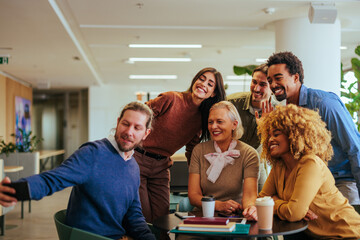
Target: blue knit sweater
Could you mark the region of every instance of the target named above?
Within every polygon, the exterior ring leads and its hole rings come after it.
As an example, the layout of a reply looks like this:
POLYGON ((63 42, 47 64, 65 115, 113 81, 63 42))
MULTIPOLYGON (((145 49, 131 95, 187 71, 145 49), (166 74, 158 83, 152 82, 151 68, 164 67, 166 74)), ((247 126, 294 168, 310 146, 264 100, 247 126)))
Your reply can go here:
POLYGON ((114 239, 119 239, 125 234, 137 239, 155 239, 151 233, 143 216, 141 210, 141 205, 139 200, 138 189, 140 184, 139 169, 135 159, 125 161, 107 139, 103 139, 93 142, 89 142, 84 144, 61 165, 55 169, 36 175, 26 178, 29 184, 32 199, 38 200, 44 197, 52 194, 67 187, 74 186, 68 204, 66 221, 68 225, 114 239))

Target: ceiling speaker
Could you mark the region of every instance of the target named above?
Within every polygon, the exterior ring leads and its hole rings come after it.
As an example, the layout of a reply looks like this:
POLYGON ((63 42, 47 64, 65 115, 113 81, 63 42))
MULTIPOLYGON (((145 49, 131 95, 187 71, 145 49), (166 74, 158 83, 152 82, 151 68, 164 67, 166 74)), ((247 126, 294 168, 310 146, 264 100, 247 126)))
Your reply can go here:
POLYGON ((335 3, 331 4, 331 3, 324 4, 316 3, 311 3, 311 5, 309 11, 309 17, 310 23, 323 23, 332 24, 335 22, 337 15, 337 10, 335 6, 335 3))

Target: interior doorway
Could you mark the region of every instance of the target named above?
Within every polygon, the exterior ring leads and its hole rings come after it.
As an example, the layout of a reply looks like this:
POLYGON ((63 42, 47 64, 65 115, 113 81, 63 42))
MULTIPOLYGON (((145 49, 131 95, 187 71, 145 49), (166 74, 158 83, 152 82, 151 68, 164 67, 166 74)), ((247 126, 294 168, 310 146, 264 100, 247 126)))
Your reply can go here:
POLYGON ((77 150, 81 144, 88 141, 88 89, 79 89, 77 90, 34 90, 33 95, 33 110, 32 114, 33 118, 33 133, 37 136, 41 137, 44 139, 39 146, 39 150, 49 150, 64 149, 66 154, 57 157, 57 162, 59 163, 70 156, 73 152, 77 150))

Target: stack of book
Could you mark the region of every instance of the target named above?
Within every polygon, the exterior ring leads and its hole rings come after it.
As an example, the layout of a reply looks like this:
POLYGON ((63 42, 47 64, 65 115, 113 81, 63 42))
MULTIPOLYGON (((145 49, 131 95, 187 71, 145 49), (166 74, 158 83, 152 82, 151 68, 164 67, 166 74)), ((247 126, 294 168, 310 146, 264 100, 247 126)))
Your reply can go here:
POLYGON ((231 232, 235 229, 236 223, 234 222, 229 222, 229 219, 225 218, 219 218, 215 217, 211 218, 198 217, 194 217, 194 218, 185 219, 182 223, 178 225, 177 229, 183 231, 194 231, 215 232, 231 232))

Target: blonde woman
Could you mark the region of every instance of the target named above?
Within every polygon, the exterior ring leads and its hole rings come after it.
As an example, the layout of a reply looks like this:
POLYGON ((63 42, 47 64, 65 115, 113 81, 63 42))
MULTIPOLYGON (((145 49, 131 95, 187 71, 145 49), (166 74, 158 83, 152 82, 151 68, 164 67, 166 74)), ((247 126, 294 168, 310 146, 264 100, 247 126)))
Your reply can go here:
MULTIPOLYGON (((355 239, 360 238, 360 216, 348 202, 335 186, 335 181, 326 163, 331 158, 333 151, 331 144, 331 135, 318 113, 312 110, 290 104, 286 106, 279 106, 266 117, 259 122, 258 131, 263 147, 262 157, 266 158, 273 167, 259 196, 272 196, 275 202, 274 211, 282 220, 297 221, 304 219, 309 221, 308 229, 300 236, 295 236, 299 239, 316 238, 329 239, 346 238, 355 239)), ((294 236, 288 238, 294 240, 294 236)))
POLYGON ((250 220, 257 220, 256 210, 254 205, 257 195, 257 182, 259 170, 259 159, 256 150, 247 144, 238 140, 243 134, 243 129, 239 115, 236 109, 232 103, 226 101, 222 101, 213 105, 210 110, 208 122, 208 129, 212 140, 198 144, 194 149, 191 158, 189 170, 188 196, 192 205, 201 208, 201 198, 206 195, 211 195, 215 197, 215 210, 225 213, 231 213, 240 211, 250 220))

